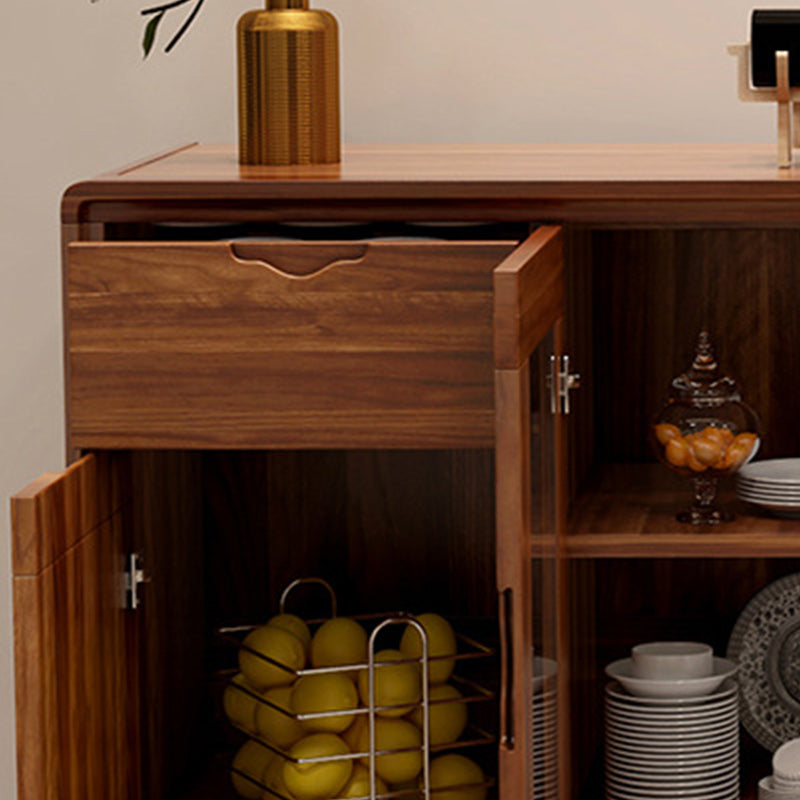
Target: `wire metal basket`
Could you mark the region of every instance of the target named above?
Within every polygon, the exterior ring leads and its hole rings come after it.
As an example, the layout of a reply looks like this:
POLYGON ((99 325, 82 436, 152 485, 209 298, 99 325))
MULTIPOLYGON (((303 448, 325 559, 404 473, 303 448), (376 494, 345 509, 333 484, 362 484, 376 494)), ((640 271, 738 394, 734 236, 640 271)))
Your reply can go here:
MULTIPOLYGON (((262 705, 298 723, 345 716, 366 717, 369 734, 367 750, 309 758, 299 758, 252 731, 230 722, 250 739, 288 762, 307 765, 341 761, 361 761, 369 770, 370 794, 354 800, 416 796, 425 798, 436 797, 437 790, 430 785, 430 758, 440 753, 496 743, 496 736, 482 728, 469 723, 457 741, 432 745, 430 737, 430 708, 445 703, 472 704, 494 700, 495 693, 478 682, 453 674, 449 682, 458 689, 461 698, 431 699, 429 681, 423 679, 420 702, 378 706, 375 699, 376 669, 406 663, 419 664, 423 676, 428 675, 429 666, 439 661, 462 662, 494 656, 493 648, 456 631, 457 653, 441 656, 429 656, 428 634, 422 624, 409 611, 349 615, 350 618, 370 627, 366 661, 352 664, 295 669, 247 646, 243 639, 260 625, 238 625, 219 628, 216 633, 219 640, 238 650, 243 650, 286 673, 286 685, 304 676, 335 673, 350 674, 366 670, 369 700, 362 706, 342 710, 295 713, 272 701, 248 686, 231 680, 238 670, 232 668, 221 671, 217 676, 224 685, 249 696, 257 706, 262 705), (376 745, 376 719, 381 713, 417 709, 421 716, 422 747, 407 747, 380 751, 376 745), (376 759, 383 756, 420 751, 422 758, 419 787, 395 789, 385 792, 378 792, 376 759), (421 642, 422 656, 386 662, 376 662, 376 640, 385 629, 398 625, 411 626, 417 631, 421 642)), ((320 578, 299 578, 289 584, 280 596, 279 610, 285 615, 288 598, 299 585, 318 584, 327 591, 330 601, 330 616, 305 620, 310 627, 337 616, 338 603, 335 592, 329 583, 320 578)), ((294 800, 256 777, 231 765, 231 771, 269 796, 285 800, 294 800)), ((486 779, 481 783, 447 786, 448 790, 494 786, 494 780, 486 779)))

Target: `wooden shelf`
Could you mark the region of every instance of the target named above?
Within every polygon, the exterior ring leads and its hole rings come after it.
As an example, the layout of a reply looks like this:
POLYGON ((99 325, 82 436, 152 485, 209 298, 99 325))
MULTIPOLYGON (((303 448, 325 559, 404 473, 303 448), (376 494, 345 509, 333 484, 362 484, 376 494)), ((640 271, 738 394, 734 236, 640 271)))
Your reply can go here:
POLYGON ((659 464, 616 464, 602 467, 591 487, 580 496, 574 507, 563 549, 570 558, 707 558, 724 554, 724 558, 779 557, 800 557, 800 521, 769 516, 738 500, 730 483, 723 483, 720 495, 725 506, 736 514, 736 519, 718 526, 693 527, 676 521, 675 514, 689 504, 690 486, 688 481, 672 474, 659 464))

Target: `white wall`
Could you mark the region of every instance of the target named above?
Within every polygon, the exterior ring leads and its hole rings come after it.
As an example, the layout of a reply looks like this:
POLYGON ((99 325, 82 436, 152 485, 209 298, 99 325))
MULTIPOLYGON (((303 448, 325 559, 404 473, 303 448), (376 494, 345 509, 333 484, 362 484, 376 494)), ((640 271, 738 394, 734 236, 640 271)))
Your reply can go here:
MULTIPOLYGON (((741 0, 551 0, 328 0, 319 2, 338 16, 341 26, 344 140, 354 141, 566 141, 773 140, 775 111, 768 105, 739 104, 735 95, 735 64, 724 45, 747 40, 750 4, 741 0)), ((63 467, 60 271, 58 243, 59 194, 69 183, 184 141, 227 141, 235 138, 234 20, 258 0, 209 0, 185 41, 169 56, 156 51, 144 62, 138 49, 142 26, 138 11, 148 0, 10 0, 0 27, 0 122, 2 134, 0 212, 0 496, 7 509, 7 497, 43 471, 63 467)), ((0 515, 0 800, 10 799, 14 779, 8 513, 0 515)), ((767 7, 792 7, 795 3, 769 2, 767 7)))

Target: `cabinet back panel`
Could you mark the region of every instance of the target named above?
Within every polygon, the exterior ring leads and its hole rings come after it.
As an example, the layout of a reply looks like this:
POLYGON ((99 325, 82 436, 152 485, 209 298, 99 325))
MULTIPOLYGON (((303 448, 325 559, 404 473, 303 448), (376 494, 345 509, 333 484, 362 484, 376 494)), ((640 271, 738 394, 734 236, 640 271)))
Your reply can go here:
POLYGON ((797 297, 800 280, 800 232, 791 230, 701 230, 623 230, 593 231, 591 252, 593 305, 595 458, 604 461, 653 460, 647 441, 648 425, 664 403, 671 379, 690 366, 698 333, 705 328, 710 332, 722 371, 738 380, 745 400, 760 414, 765 434, 761 454, 769 458, 800 453, 800 426, 797 421, 800 380, 800 344, 797 297))
MULTIPOLYGON (((276 611, 281 589, 296 577, 314 575, 326 578, 336 589, 342 614, 403 610, 421 612, 430 609, 457 616, 489 616, 495 614, 493 462, 490 451, 324 451, 282 452, 206 453, 204 468, 208 603, 214 625, 263 620, 276 611)), ((324 598, 316 610, 324 616, 328 606, 324 598)))
MULTIPOLYGON (((145 451, 134 453, 135 548, 143 550, 150 582, 142 588, 143 606, 135 617, 140 674, 145 796, 157 800, 181 796, 197 779, 197 760, 211 760, 212 752, 235 748, 237 739, 217 711, 222 687, 212 673, 236 664, 235 652, 212 637, 219 626, 262 623, 277 612, 281 590, 296 577, 315 576, 326 578, 337 592, 340 615, 395 611, 436 611, 452 619, 458 629, 492 645, 497 635, 494 548, 494 470, 491 450, 463 451, 145 451)), ((327 595, 310 586, 291 595, 287 611, 321 618, 330 614, 327 595)), ((493 709, 487 705, 473 720, 494 728, 493 709)), ((496 682, 494 663, 473 662, 496 682)), ((464 663, 465 677, 477 678, 474 665, 464 663)), ((487 771, 495 775, 496 765, 488 764, 487 771)), ((389 639, 401 629, 387 630, 389 639)))

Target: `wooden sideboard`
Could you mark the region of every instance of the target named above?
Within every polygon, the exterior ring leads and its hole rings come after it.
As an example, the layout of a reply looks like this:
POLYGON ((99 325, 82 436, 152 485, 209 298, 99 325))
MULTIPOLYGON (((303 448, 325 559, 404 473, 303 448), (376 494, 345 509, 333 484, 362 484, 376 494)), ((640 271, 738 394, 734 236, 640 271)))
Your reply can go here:
MULTIPOLYGON (((533 796, 530 766, 532 651, 558 664, 558 799, 602 797, 602 667, 641 640, 701 638, 723 655, 732 626, 750 596, 800 564, 800 522, 761 515, 727 495, 739 516, 718 528, 692 530, 674 521, 689 488, 653 461, 646 434, 672 376, 686 368, 699 329, 710 329, 724 370, 736 376, 764 424, 763 456, 800 454, 800 314, 800 173, 776 169, 771 145, 352 145, 339 165, 269 168, 239 166, 234 147, 192 144, 75 185, 62 198, 68 469, 44 476, 12 498, 19 800, 189 800, 231 796, 223 756, 234 744, 215 710, 219 689, 212 676, 224 659, 211 634, 220 625, 262 620, 273 611, 281 588, 298 575, 323 575, 336 586, 345 613, 382 610, 439 611, 495 641, 497 701, 486 715, 498 742, 477 755, 502 800, 533 796), (581 378, 564 415, 549 369, 565 354, 581 378), (141 608, 128 609, 124 578, 131 553, 142 558, 141 608)), ((770 756, 744 734, 742 797, 753 798, 770 756)))

